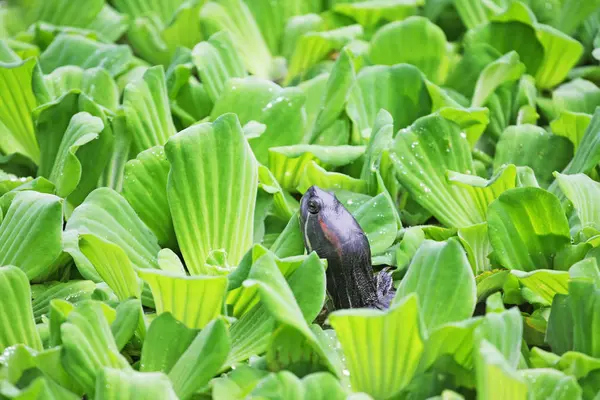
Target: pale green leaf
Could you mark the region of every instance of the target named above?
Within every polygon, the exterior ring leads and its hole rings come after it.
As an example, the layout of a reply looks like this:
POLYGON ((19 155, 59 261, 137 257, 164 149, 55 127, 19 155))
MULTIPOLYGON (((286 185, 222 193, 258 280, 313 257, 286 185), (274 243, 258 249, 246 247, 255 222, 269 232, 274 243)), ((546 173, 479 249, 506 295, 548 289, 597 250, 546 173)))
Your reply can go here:
POLYGON ((449 227, 464 227, 485 221, 478 210, 475 200, 469 193, 459 186, 451 184, 447 179, 446 175, 448 170, 464 174, 471 174, 474 170, 473 164, 470 152, 470 146, 458 125, 438 116, 428 116, 418 120, 410 127, 399 132, 396 136, 393 148, 392 158, 398 179, 416 201, 435 216, 440 222, 449 227))
POLYGON ((211 34, 218 31, 225 30, 230 32, 236 48, 243 60, 246 68, 249 72, 258 77, 267 79, 271 76, 273 59, 268 47, 253 16, 245 2, 238 0, 216 0, 207 2, 202 8, 200 14, 200 21, 211 34))
POLYGON ((90 300, 79 303, 75 309, 68 314, 66 321, 60 327, 63 348, 62 359, 63 366, 72 379, 82 386, 87 393, 94 393, 98 376, 101 372, 103 367, 111 367, 121 369, 130 369, 128 362, 119 352, 111 332, 109 324, 105 316, 100 302, 90 300))
POLYGON ((231 34, 227 31, 220 31, 212 36, 206 41, 198 43, 194 48, 192 54, 192 58, 193 62, 196 67, 209 96, 213 103, 217 101, 225 86, 226 81, 232 77, 241 78, 245 77, 247 74, 242 61, 234 45, 231 34))
POLYGON ((155 318, 149 326, 142 350, 140 364, 140 372, 159 372, 168 373, 198 334, 198 330, 187 328, 184 324, 173 317, 169 312, 165 312, 155 318), (177 338, 177 340, 169 340, 173 338, 177 338))
POLYGON ((16 267, 11 265, 0 267, 0 289, 3 295, 0 301, 0 319, 2 326, 0 330, 0 352, 4 352, 5 348, 18 344, 23 344, 35 350, 42 350, 42 343, 35 324, 31 301, 31 290, 28 279, 24 272, 16 267))
POLYGON ((170 381, 165 374, 158 372, 138 372, 130 370, 122 370, 106 367, 98 375, 96 383, 95 399, 100 400, 140 400, 152 398, 158 398, 166 400, 177 400, 178 398, 173 389, 170 381))
POLYGON ((301 193, 305 193, 308 188, 315 185, 325 190, 344 190, 359 193, 366 193, 368 190, 366 181, 354 178, 342 173, 326 171, 323 167, 319 166, 315 161, 310 161, 305 167, 301 176, 296 190, 301 193))
POLYGON ((129 161, 125 164, 122 194, 140 218, 156 235, 159 245, 173 249, 177 249, 177 242, 167 196, 167 183, 170 166, 162 146, 155 146, 139 153, 135 159, 129 161))
POLYGON ((353 142, 360 144, 369 137, 377 115, 382 108, 388 111, 392 116, 394 123, 394 131, 407 127, 420 117, 429 114, 432 108, 431 99, 422 73, 415 66, 404 64, 390 66, 371 66, 363 68, 357 75, 357 81, 350 93, 345 109, 353 124, 353 142))
POLYGON ((160 249, 155 236, 149 228, 143 223, 129 204, 123 197, 113 190, 108 188, 98 188, 91 193, 81 205, 76 208, 67 223, 65 231, 73 230, 80 234, 91 234, 120 247, 125 253, 135 268, 158 268, 157 255, 160 249))
POLYGON ((592 117, 591 115, 583 113, 579 113, 567 111, 562 111, 557 119, 553 120, 550 124, 550 127, 553 134, 566 137, 573 143, 575 152, 576 152, 584 136, 585 132, 591 121, 592 117))
POLYGON ((128 127, 132 136, 132 152, 136 154, 152 147, 164 145, 170 137, 176 133, 170 112, 163 66, 155 66, 150 68, 144 73, 143 78, 129 83, 125 88, 123 96, 123 106, 128 127))
POLYGON ((510 272, 517 277, 522 285, 530 290, 546 302, 542 305, 550 306, 552 304, 552 300, 556 294, 568 294, 568 287, 569 273, 565 271, 539 270, 527 273, 516 270, 510 272))
POLYGON ((0 64, 0 92, 5 93, 13 93, 12 97, 4 95, 0 101, 0 149, 5 154, 19 153, 29 158, 37 164, 40 158, 40 149, 35 137, 34 127, 31 112, 38 104, 32 88, 32 81, 38 79, 41 74, 36 59, 30 58, 23 62, 10 64, 0 64))
POLYGON ((508 82, 512 82, 517 80, 525 73, 525 65, 520 62, 519 56, 514 50, 507 53, 495 61, 486 66, 481 73, 477 81, 471 104, 474 107, 479 107, 484 105, 492 93, 500 86, 508 82))
POLYGON ((461 321, 471 316, 474 310, 476 302, 476 287, 475 278, 465 252, 456 238, 452 238, 445 242, 438 242, 427 240, 423 242, 412 259, 407 272, 398 287, 394 303, 400 302, 410 294, 415 293, 419 300, 420 309, 423 313, 423 320, 426 328, 430 331, 446 323, 461 321), (445 307, 438 307, 443 302, 445 307))
POLYGON ((365 146, 333 146, 301 145, 274 147, 269 148, 269 169, 282 188, 292 193, 296 191, 308 165, 313 163, 326 169, 330 169, 344 166, 352 163, 358 160, 365 152, 365 146))
POLYGON ((0 265, 13 265, 23 270, 29 279, 34 279, 39 276, 49 274, 55 260, 62 254, 62 228, 63 224, 62 201, 58 196, 32 191, 17 192, 0 225, 0 265))
POLYGON ((116 82, 108 72, 103 68, 99 67, 87 69, 72 65, 67 65, 56 69, 51 73, 44 76, 44 83, 51 97, 56 100, 70 91, 80 91, 86 94, 90 99, 103 106, 111 110, 116 110, 119 103, 119 91, 116 82))
POLYGON ((186 276, 165 271, 137 269, 138 275, 148 283, 151 288, 156 307, 157 315, 167 312, 171 313, 173 317, 182 322, 189 328, 201 329, 222 312, 227 286, 227 278, 222 276, 186 276))
POLYGON ((473 270, 476 275, 486 271, 490 271, 492 267, 489 257, 488 257, 492 251, 491 244, 489 240, 487 223, 480 223, 469 227, 459 228, 457 232, 461 242, 466 251, 473 270))
POLYGON ((570 236, 568 222, 563 212, 558 198, 543 189, 528 187, 512 189, 504 193, 489 206, 488 213, 488 228, 490 241, 494 250, 494 256, 504 267, 528 272, 537 269, 551 269, 554 255, 562 248, 570 244, 570 236))
POLYGON ((239 121, 234 114, 225 114, 211 123, 204 123, 192 126, 172 137, 164 148, 171 166, 167 187, 167 193, 177 239, 188 268, 194 274, 207 273, 204 263, 210 251, 222 249, 227 252, 227 259, 230 265, 236 265, 252 244, 254 211, 258 181, 258 164, 245 138, 239 121))
POLYGON ((329 316, 330 323, 335 330, 345 356, 353 392, 364 392, 376 398, 387 398, 397 393, 409 384, 416 372, 424 348, 417 294, 409 295, 385 312, 374 310, 361 309, 336 311, 329 316), (364 341, 367 336, 370 340, 364 341))
POLYGON ((43 316, 48 314, 50 307, 50 302, 54 299, 66 299, 75 304, 81 300, 90 299, 92 294, 96 287, 95 282, 88 280, 70 280, 67 282, 61 282, 55 281, 42 284, 32 285, 31 289, 32 305, 34 316, 36 323, 40 323, 43 316))
POLYGON ((211 378, 216 375, 223 364, 226 358, 230 348, 230 341, 229 334, 224 321, 220 317, 211 322, 199 333, 168 374, 178 398, 183 399, 189 398, 198 390, 208 383, 211 378))
POLYGON ((295 44, 294 50, 289 62, 288 72, 286 83, 299 76, 321 61, 333 51, 341 50, 346 45, 354 39, 360 38, 363 34, 363 30, 360 25, 355 24, 324 31, 310 31, 300 36, 295 44))
POLYGON ((380 0, 370 1, 337 1, 333 8, 336 12, 352 18, 366 28, 373 28, 378 26, 380 22, 384 22, 402 20, 413 15, 417 14, 418 8, 424 4, 425 0, 380 0))
POLYGON ((56 194, 62 197, 67 197, 77 186, 82 176, 82 167, 76 153, 79 148, 98 138, 100 133, 104 128, 102 120, 87 113, 81 113, 74 114, 65 132, 57 153, 55 162, 49 176, 49 180, 55 184, 56 188, 56 194))
POLYGON ((414 65, 430 80, 435 83, 440 84, 445 81, 449 68, 449 60, 446 49, 447 41, 443 30, 425 17, 419 16, 412 16, 404 20, 391 23, 386 25, 377 31, 372 40, 369 52, 369 56, 374 64, 393 65, 403 63, 414 65), (415 43, 420 44, 415 49, 415 43))
POLYGON ((69 65, 75 65, 85 69, 96 67, 101 67, 105 69, 114 77, 124 72, 132 61, 133 55, 129 46, 104 43, 90 39, 80 35, 74 35, 66 33, 60 33, 44 51, 40 56, 40 66, 44 73, 49 73, 62 66, 69 65))
POLYGON ((574 377, 552 369, 540 369, 528 369, 521 372, 529 387, 529 395, 535 399, 562 400, 581 399, 582 391, 574 377))
POLYGON ((537 179, 542 187, 547 187, 553 182, 553 172, 563 170, 571 160, 573 147, 569 140, 564 137, 551 134, 542 128, 534 125, 525 124, 516 126, 510 126, 503 132, 497 145, 493 165, 495 170, 506 164, 513 164, 517 166, 527 166, 533 169, 537 179))
POLYGON ((116 294, 121 302, 131 297, 141 298, 141 288, 131 262, 124 251, 118 246, 93 234, 81 234, 79 240, 79 249, 94 267, 99 275, 116 294))
POLYGON ((483 398, 493 400, 509 399, 520 400, 526 400, 528 391, 527 383, 519 374, 516 370, 509 365, 503 355, 492 344, 485 340, 483 340, 476 352, 476 357, 477 394, 483 398))
POLYGON ((588 227, 596 229, 600 229, 600 207, 594 199, 600 194, 600 183, 593 180, 586 175, 582 173, 571 175, 564 175, 556 172, 556 177, 558 185, 562 192, 569 200, 573 205, 580 223, 583 230, 588 227))
POLYGON ((516 187, 517 168, 513 164, 509 164, 498 169, 492 178, 487 180, 478 176, 448 171, 448 179, 451 184, 455 185, 465 191, 465 195, 470 197, 480 216, 485 218, 489 205, 504 192, 516 187))

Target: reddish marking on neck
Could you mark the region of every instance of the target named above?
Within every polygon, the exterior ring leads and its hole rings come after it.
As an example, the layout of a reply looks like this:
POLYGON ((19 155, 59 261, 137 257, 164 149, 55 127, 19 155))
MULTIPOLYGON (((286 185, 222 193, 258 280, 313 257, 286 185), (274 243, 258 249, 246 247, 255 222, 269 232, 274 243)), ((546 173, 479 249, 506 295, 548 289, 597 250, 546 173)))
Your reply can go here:
POLYGON ((342 258, 341 249, 342 251, 340 240, 336 233, 328 228, 327 224, 323 220, 319 214, 318 219, 319 225, 320 225, 325 237, 335 248, 338 255, 341 260, 342 258))

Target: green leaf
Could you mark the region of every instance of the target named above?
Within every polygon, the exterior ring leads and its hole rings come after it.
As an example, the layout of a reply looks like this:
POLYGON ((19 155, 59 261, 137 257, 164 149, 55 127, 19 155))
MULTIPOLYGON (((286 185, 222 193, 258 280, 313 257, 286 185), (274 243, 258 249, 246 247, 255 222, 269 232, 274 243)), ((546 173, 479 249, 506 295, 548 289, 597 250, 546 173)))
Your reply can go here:
POLYGON ((4 352, 5 348, 18 344, 23 344, 35 350, 42 350, 42 343, 39 335, 36 329, 31 302, 31 290, 28 279, 24 272, 17 267, 9 265, 9 266, 0 267, 0 289, 3 294, 0 304, 0 318, 3 327, 0 331, 0 352, 4 352))
POLYGON ((142 350, 140 364, 140 372, 158 372, 169 373, 172 368, 192 342, 198 333, 198 330, 188 328, 181 322, 174 318, 172 314, 168 312, 164 312, 156 317, 149 326, 142 350), (169 340, 174 338, 178 340, 169 340))
MULTIPOLYGON (((592 120, 588 126, 578 148, 569 164, 562 172, 564 175, 574 175, 580 173, 588 173, 600 160, 600 136, 596 134, 600 126, 600 108, 598 108, 594 114, 592 120)), ((556 184, 550 190, 556 189, 557 182, 555 181, 556 184)))
POLYGON ((491 22, 485 25, 480 26, 468 32, 465 38, 465 45, 470 46, 479 43, 484 43, 493 47, 501 54, 505 54, 511 51, 515 51, 518 53, 522 63, 527 67, 527 73, 533 75, 540 67, 544 58, 544 48, 541 42, 536 38, 536 29, 527 22, 513 20, 502 22, 491 22))
POLYGON ((30 280, 46 274, 50 273, 54 262, 62 254, 62 243, 61 238, 63 221, 62 206, 62 200, 56 196, 49 194, 39 193, 35 191, 23 191, 16 194, 0 226, 0 265, 13 265, 22 269, 30 280))
POLYGON ((600 358, 600 339, 593 333, 600 322, 600 288, 596 287, 590 279, 577 279, 569 281, 569 301, 573 320, 573 350, 586 354, 592 357, 600 358))
POLYGON ((414 65, 433 82, 439 84, 444 82, 448 73, 449 65, 449 60, 446 49, 446 36, 443 30, 425 17, 413 16, 402 21, 394 22, 386 25, 377 31, 372 40, 369 52, 369 56, 374 64, 393 65, 403 63, 414 65), (420 45, 415 48, 416 42, 420 45))
POLYGON ((352 18, 366 28, 374 28, 378 26, 380 22, 394 21, 403 20, 409 16, 417 14, 418 6, 422 6, 425 2, 424 0, 378 0, 376 1, 337 2, 336 2, 333 8, 334 11, 352 18))
POLYGON ((600 105, 600 88, 591 82, 583 79, 577 78, 558 87, 552 94, 552 98, 555 108, 555 112, 566 111, 594 114, 596 107, 600 105))
POLYGON ((483 322, 476 328, 475 335, 476 349, 477 344, 484 340, 494 347, 499 351, 503 358, 505 363, 512 368, 516 368, 519 362, 521 355, 521 349, 523 333, 523 319, 517 307, 511 309, 499 312, 488 312, 483 322))
MULTIPOLYGON (((320 102, 314 105, 319 105, 318 113, 315 118, 310 138, 309 143, 315 143, 318 139, 324 135, 326 130, 334 126, 335 122, 344 110, 347 99, 351 89, 356 79, 356 74, 353 60, 353 56, 348 48, 344 47, 341 51, 327 79, 326 85, 320 102)), ((306 108, 311 107, 311 102, 307 96, 306 108)), ((347 139, 343 144, 348 144, 347 139)))
POLYGON ((307 273, 309 269, 315 282, 310 290, 310 294, 306 293, 301 297, 294 298, 294 293, 277 267, 273 256, 268 253, 258 259, 255 267, 251 269, 248 279, 244 282, 244 286, 249 287, 256 286, 260 295, 261 302, 272 316, 281 324, 294 330, 304 337, 305 344, 311 347, 318 357, 322 360, 322 364, 333 372, 335 368, 327 356, 322 345, 313 331, 309 327, 307 323, 313 320, 324 303, 325 295, 325 271, 316 254, 314 254, 308 258, 304 268, 300 270, 299 274, 293 275, 290 279, 290 286, 296 281, 305 284, 309 275, 307 273), (308 295, 312 296, 309 304, 301 301, 306 299, 308 295), (299 307, 300 301, 305 309, 299 307), (320 277, 315 279, 315 275, 320 277))
POLYGON ((535 74, 536 83, 539 88, 551 88, 563 82, 570 70, 577 64, 583 53, 583 46, 576 40, 547 25, 540 24, 536 24, 536 37, 542 45, 544 49, 544 57, 539 68, 535 74))
POLYGON ((51 43, 40 56, 40 64, 41 68, 44 73, 50 73, 61 66, 72 65, 78 66, 84 69, 99 67, 106 69, 113 77, 125 72, 131 62, 133 57, 131 49, 126 45, 107 44, 78 35, 74 35, 66 33, 61 33, 51 43))
POLYGON ((192 59, 206 88, 208 94, 213 103, 217 101, 224 89, 227 80, 234 77, 239 78, 245 78, 247 74, 240 56, 235 48, 231 33, 228 31, 220 31, 212 36, 206 41, 197 44, 194 48, 192 54, 192 59))
POLYGON ((223 276, 185 276, 166 271, 152 270, 144 270, 138 269, 138 275, 148 283, 151 289, 156 306, 157 315, 167 312, 171 313, 173 317, 182 322, 189 328, 201 329, 220 314, 223 307, 227 285, 227 278, 223 276))
POLYGON ((567 137, 573 143, 575 152, 576 152, 584 136, 586 130, 590 123, 592 118, 591 115, 583 113, 578 113, 567 111, 562 111, 559 117, 551 122, 550 127, 552 132, 556 135, 567 137))
POLYGON ((60 326, 63 347, 62 354, 62 360, 63 366, 72 379, 83 387, 87 393, 94 393, 98 376, 101 372, 103 367, 109 367, 121 369, 127 369, 131 368, 124 357, 120 354, 112 335, 109 324, 102 310, 103 305, 99 302, 89 300, 80 303, 67 317, 67 321, 60 326))
POLYGON ((571 175, 564 175, 556 172, 556 177, 558 185, 562 192, 569 200, 573 205, 580 223, 583 230, 588 227, 596 229, 600 229, 600 210, 593 199, 600 194, 600 184, 582 173, 571 175))
POLYGON ((293 52, 290 59, 285 84, 289 84, 292 79, 297 78, 308 71, 332 52, 341 50, 345 46, 353 40, 360 38, 363 34, 362 26, 354 24, 334 29, 323 31, 310 31, 303 34, 297 39, 293 52))
POLYGON ((317 0, 303 1, 296 0, 274 3, 272 3, 267 0, 257 0, 259 1, 246 2, 258 25, 264 39, 267 43, 272 54, 279 54, 283 34, 289 19, 295 16, 307 14, 315 12, 320 12, 322 8, 322 4, 317 0))
POLYGON ((41 323, 43 316, 48 314, 50 307, 50 302, 54 299, 59 299, 68 300, 74 304, 82 300, 90 299, 92 294, 96 287, 93 281, 87 280, 70 280, 67 282, 61 282, 55 281, 42 284, 32 285, 31 289, 32 305, 34 316, 36 323, 41 323))
POLYGON ((474 107, 479 107, 485 104, 491 94, 500 86, 508 82, 512 82, 517 80, 525 73, 525 65, 520 62, 519 55, 514 51, 510 51, 495 61, 487 65, 480 74, 476 84, 471 104, 474 107))
POLYGON ((256 160, 243 134, 240 123, 235 115, 227 114, 218 118, 212 123, 204 123, 192 126, 172 137, 164 148, 171 166, 167 187, 167 193, 177 239, 188 268, 194 274, 207 273, 204 263, 210 251, 222 249, 227 252, 227 260, 230 265, 236 265, 252 244, 254 210, 256 199, 258 167, 256 160), (219 181, 213 180, 218 175, 219 181))
POLYGON ((130 298, 120 303, 116 309, 116 317, 114 321, 111 325, 111 330, 118 349, 122 350, 134 335, 137 329, 140 328, 140 337, 144 338, 146 330, 145 322, 143 318, 143 311, 141 301, 138 299, 130 298))
POLYGON ((185 399, 190 398, 193 393, 207 384, 212 377, 217 374, 224 362, 230 349, 230 343, 229 334, 225 324, 221 318, 217 318, 211 322, 199 333, 168 374, 178 398, 185 399))
POLYGON ((525 379, 522 378, 515 369, 511 367, 498 349, 486 340, 482 340, 475 357, 476 361, 477 391, 478 395, 487 399, 519 399, 523 400, 527 399, 528 388, 525 379))
POLYGON ((364 392, 376 398, 387 398, 397 393, 409 384, 416 372, 423 350, 423 339, 417 295, 410 294, 385 312, 374 310, 361 309, 336 311, 329 315, 330 324, 335 330, 345 356, 353 392, 364 392), (363 340, 367 336, 369 341, 363 340))
POLYGON ((304 388, 299 378, 289 371, 281 371, 277 373, 271 373, 258 382, 252 391, 251 395, 256 398, 283 398, 293 400, 300 400, 304 398, 304 388))
POLYGON ((347 399, 346 395, 346 391, 335 377, 330 374, 323 372, 319 372, 305 376, 302 380, 305 392, 305 398, 320 400, 340 400, 347 399))
POLYGON ((395 216, 394 205, 384 192, 355 207, 351 205, 347 207, 359 224, 365 233, 369 241, 372 255, 377 255, 382 253, 390 247, 395 241, 398 230, 398 226, 395 220, 395 216))
POLYGON ((377 115, 381 109, 387 110, 392 116, 394 123, 394 132, 406 127, 419 118, 430 113, 432 108, 431 101, 422 73, 415 66, 404 64, 392 66, 371 66, 363 68, 357 75, 357 81, 351 90, 346 107, 346 111, 354 126, 353 141, 360 144, 369 137, 377 115))
MULTIPOLYGON (((324 265, 315 254, 307 256, 290 258, 285 264, 282 260, 275 260, 280 273, 286 276, 293 298, 288 296, 287 302, 296 302, 302 313, 303 317, 306 321, 313 321, 321 310, 323 305, 325 290, 325 278, 324 265), (292 259, 298 260, 290 265, 292 259)), ((228 358, 227 365, 244 360, 255 354, 260 354, 266 350, 269 342, 270 335, 274 328, 278 315, 284 314, 288 311, 280 307, 275 313, 271 313, 266 304, 262 301, 250 308, 252 303, 245 308, 250 310, 243 313, 237 322, 233 324, 231 330, 232 348, 228 358)), ((269 255, 265 256, 265 251, 257 252, 252 268, 265 267, 270 267, 269 255), (265 257, 259 265, 257 261, 265 257)), ((278 278, 270 281, 278 286, 275 290, 289 294, 285 287, 281 288, 282 280, 278 278)), ((299 332, 305 332, 309 329, 306 323, 299 319, 294 321, 293 326, 303 326, 299 332)), ((313 345, 317 343, 312 334, 304 337, 311 341, 313 345)), ((320 346, 312 346, 313 350, 319 350, 320 346)), ((274 270, 269 269, 272 274, 278 275, 274 270)), ((234 315, 240 315, 240 313, 234 311, 234 315)), ((327 353, 320 351, 321 356, 327 353)), ((255 296, 256 292, 249 294, 255 296)))
POLYGON ((581 398, 582 391, 575 378, 558 371, 551 369, 528 369, 521 372, 529 387, 529 394, 537 399, 544 399, 563 400, 581 398))
POLYGON ((562 2, 562 7, 554 16, 554 20, 553 25, 568 35, 572 35, 583 21, 600 6, 600 2, 597 0, 586 1, 578 0, 567 0, 562 2))
POLYGON ((543 305, 550 306, 555 295, 558 294, 568 294, 568 287, 569 273, 565 271, 539 270, 527 273, 518 270, 514 270, 510 273, 516 276, 524 287, 530 290, 536 295, 543 300, 543 305))
POLYGON ((105 68, 98 67, 87 69, 83 69, 77 66, 67 65, 56 69, 51 73, 44 76, 44 81, 46 88, 53 99, 57 100, 65 94, 71 91, 79 91, 86 94, 91 100, 113 111, 117 109, 119 102, 119 90, 115 81, 105 68))
POLYGON ((249 139, 250 145, 258 161, 264 165, 268 164, 268 151, 271 147, 291 145, 300 143, 305 131, 306 118, 303 111, 305 96, 301 89, 291 87, 285 89, 270 81, 253 77, 241 78, 232 78, 227 81, 223 90, 211 113, 211 118, 216 120, 216 118, 227 113, 236 113, 243 126, 252 120, 266 125, 266 131, 258 137, 249 139), (280 133, 286 131, 285 136, 280 133))
POLYGON ((487 223, 481 223, 468 227, 460 228, 458 231, 458 236, 466 252, 473 271, 477 275, 486 271, 491 271, 492 267, 489 257, 492 249, 488 234, 488 227, 487 223))
POLYGON ((537 269, 551 269, 554 255, 562 248, 570 244, 570 236, 568 222, 562 210, 559 199, 543 189, 529 187, 509 190, 498 197, 490 206, 488 210, 488 228, 490 241, 494 250, 494 256, 504 267, 528 272, 537 269))
POLYGON ((96 384, 95 399, 102 400, 114 400, 118 399, 131 400, 154 398, 158 398, 168 400, 174 400, 178 399, 168 378, 165 374, 161 373, 138 372, 129 370, 127 371, 106 367, 99 374, 96 384))
POLYGON ((470 29, 474 28, 480 25, 485 24, 488 20, 489 9, 486 6, 486 2, 472 2, 468 0, 455 0, 454 3, 457 12, 465 26, 470 29))
POLYGON ((211 34, 218 31, 225 30, 230 32, 236 48, 244 62, 246 69, 252 74, 260 78, 268 78, 272 75, 273 61, 272 56, 256 22, 246 3, 240 0, 217 0, 210 1, 203 6, 200 13, 200 21, 211 34))
POLYGON ((495 170, 506 164, 513 164, 517 166, 527 166, 533 169, 537 179, 542 187, 547 187, 553 182, 553 173, 564 169, 572 158, 572 145, 566 138, 549 133, 542 128, 532 125, 527 124, 508 127, 502 134, 496 148, 496 155, 494 159, 494 166, 495 170))
POLYGON ((76 154, 79 148, 98 138, 100 133, 104 128, 102 120, 87 113, 80 112, 74 115, 71 120, 65 132, 56 156, 55 162, 49 176, 49 180, 55 184, 56 188, 56 194, 61 197, 67 197, 76 187, 82 177, 82 167, 76 154))
MULTIPOLYGON (((118 246, 125 252, 133 267, 142 269, 149 268, 158 268, 157 255, 160 249, 156 238, 152 232, 139 218, 133 209, 121 195, 109 188, 98 188, 92 192, 80 206, 76 208, 67 223, 65 231, 76 231, 79 235, 86 234, 94 235, 103 240, 118 246)), ((70 253, 75 258, 77 250, 71 249, 70 253)), ((79 260, 75 259, 77 264, 81 268, 79 260)))
POLYGON ((167 196, 167 183, 170 166, 162 146, 155 146, 139 153, 135 159, 129 161, 125 164, 122 194, 140 218, 155 234, 161 247, 167 247, 173 249, 177 249, 177 242, 167 196))
POLYGON ((446 176, 448 169, 462 174, 470 174, 474 169, 466 135, 462 134, 459 125, 434 115, 421 118, 407 129, 399 132, 396 136, 393 148, 392 158, 398 179, 412 197, 422 206, 434 215, 440 222, 449 227, 464 227, 483 222, 484 218, 478 211, 475 201, 468 192, 456 185, 451 185, 446 176))
POLYGON ((303 170, 303 173, 298 184, 297 191, 304 194, 310 186, 316 185, 324 190, 344 190, 359 193, 367 193, 367 186, 366 182, 341 173, 327 171, 316 163, 315 161, 310 161, 303 170))
POLYGON ((484 318, 478 317, 467 319, 463 321, 450 323, 442 325, 430 332, 425 344, 425 350, 420 362, 419 371, 424 371, 428 369, 438 360, 447 355, 448 355, 459 365, 468 370, 472 369, 473 363, 474 331, 482 322, 484 318))
POLYGON ((132 136, 132 152, 136 154, 152 147, 164 145, 176 132, 170 113, 164 70, 163 66, 155 66, 150 68, 144 73, 143 78, 132 82, 125 87, 123 98, 123 106, 128 127, 132 136))
POLYGON ((168 65, 178 48, 191 48, 203 38, 198 18, 202 2, 193 0, 184 2, 177 0, 170 4, 160 3, 138 3, 136 13, 138 15, 128 32, 128 40, 132 48, 145 59, 154 64, 168 65), (150 5, 154 9, 146 11, 142 9, 150 5), (157 12, 164 14, 159 18, 157 12))
POLYGON ((365 153, 365 146, 350 146, 346 145, 338 146, 326 146, 298 144, 291 146, 271 147, 269 150, 269 169, 272 173, 276 181, 280 184, 282 188, 292 193, 298 191, 298 187, 303 176, 308 166, 314 162, 317 165, 329 170, 351 164, 356 161, 365 153))
POLYGON ((394 299, 394 303, 400 302, 409 294, 416 293, 419 300, 419 307, 423 314, 423 320, 428 332, 446 323, 461 321, 471 316, 475 308, 476 298, 476 287, 474 275, 466 255, 458 240, 454 238, 444 242, 438 242, 427 240, 422 243, 412 260, 407 273, 401 282, 394 299), (443 302, 445 307, 438 307, 443 302))
POLYGON ((121 302, 131 297, 141 298, 141 289, 131 262, 124 251, 117 245, 92 234, 81 234, 79 240, 79 250, 90 262, 94 267, 99 275, 116 294, 121 302))
POLYGON ((442 107, 437 112, 437 114, 450 121, 457 123, 464 131, 471 146, 474 147, 487 127, 490 121, 489 116, 489 110, 486 108, 470 108, 442 107))
POLYGON ((34 124, 30 113, 38 104, 32 88, 32 83, 41 80, 39 67, 36 59, 31 58, 19 63, 0 64, 0 92, 14 94, 10 96, 4 96, 0 105, 0 150, 5 154, 19 153, 29 158, 35 163, 39 163, 40 151, 34 132, 34 124))
POLYGON ((467 174, 458 173, 453 171, 448 171, 448 181, 452 184, 464 190, 466 196, 470 197, 479 214, 483 217, 487 216, 487 211, 490 204, 503 193, 516 187, 517 169, 512 163, 499 168, 489 180, 484 179, 478 176, 467 174))

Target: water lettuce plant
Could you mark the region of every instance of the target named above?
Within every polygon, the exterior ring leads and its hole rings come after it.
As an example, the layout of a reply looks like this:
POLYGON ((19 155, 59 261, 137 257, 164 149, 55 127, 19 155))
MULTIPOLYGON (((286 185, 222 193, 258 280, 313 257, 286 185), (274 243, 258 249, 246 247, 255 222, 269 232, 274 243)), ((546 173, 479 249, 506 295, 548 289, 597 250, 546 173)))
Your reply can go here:
MULTIPOLYGON (((354 399, 599 400, 600 391, 600 0, 5 0, 0 2, 0 399, 146 399, 354 399), (354 308, 332 310, 327 289, 327 260, 305 247, 300 218, 300 199, 313 185, 333 194, 364 231, 374 275, 385 269, 393 279, 394 297, 386 309, 354 308)), ((336 218, 321 221, 325 238, 336 218)))

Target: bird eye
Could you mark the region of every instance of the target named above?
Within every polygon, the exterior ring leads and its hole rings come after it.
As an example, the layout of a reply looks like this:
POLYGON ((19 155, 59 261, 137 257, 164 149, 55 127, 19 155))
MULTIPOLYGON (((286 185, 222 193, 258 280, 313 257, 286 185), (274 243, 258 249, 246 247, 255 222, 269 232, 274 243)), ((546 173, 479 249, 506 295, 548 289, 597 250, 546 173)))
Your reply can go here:
POLYGON ((307 204, 308 211, 313 214, 317 214, 321 209, 321 205, 319 200, 315 199, 310 199, 307 204))

